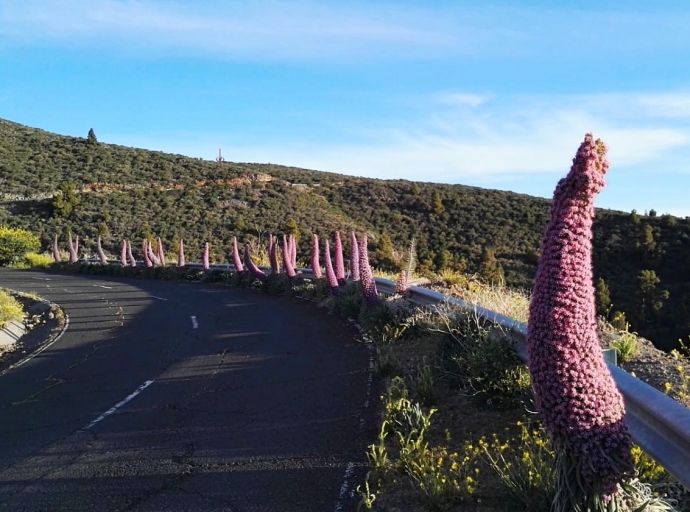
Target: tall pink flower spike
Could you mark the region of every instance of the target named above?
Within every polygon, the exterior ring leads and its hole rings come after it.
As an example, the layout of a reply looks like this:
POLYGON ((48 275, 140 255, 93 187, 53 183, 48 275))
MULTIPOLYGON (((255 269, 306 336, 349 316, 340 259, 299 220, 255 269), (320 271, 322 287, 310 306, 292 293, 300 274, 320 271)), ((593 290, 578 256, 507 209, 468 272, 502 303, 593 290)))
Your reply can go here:
POLYGON ((127 266, 127 243, 124 239, 121 244, 120 257, 120 262, 123 267, 127 266))
POLYGON ((158 237, 157 242, 157 252, 156 254, 162 266, 166 266, 165 256, 162 242, 160 238, 161 237, 158 237))
POLYGON ((153 266, 153 263, 149 257, 149 252, 148 241, 145 237, 142 244, 142 253, 144 262, 146 267, 149 268, 153 266))
POLYGON ((250 254, 249 246, 247 243, 244 250, 244 262, 250 272, 253 276, 257 278, 262 279, 266 277, 265 273, 252 261, 250 254))
POLYGON ((203 268, 206 271, 210 269, 210 263, 209 259, 210 255, 209 243, 207 241, 204 246, 202 262, 203 268))
POLYGON ((58 244, 58 236, 59 235, 55 234, 54 239, 52 250, 52 254, 55 262, 61 262, 62 260, 58 244))
POLYGON ((68 239, 70 258, 70 263, 74 263, 78 262, 78 235, 75 244, 73 244, 73 240, 70 232, 69 234, 68 232, 68 239))
POLYGON ((178 261, 177 266, 180 268, 185 267, 186 264, 184 252, 184 243, 182 238, 181 237, 179 241, 178 254, 178 261))
POLYGON ((101 243, 101 238, 102 237, 98 236, 97 241, 97 253, 101 263, 103 264, 107 264, 107 258, 102 248, 101 243))
POLYGON ((137 265, 136 261, 133 255, 132 250, 131 243, 128 241, 126 241, 127 250, 127 254, 130 264, 131 267, 136 267, 137 265))
POLYGON ((290 245, 289 243, 290 250, 289 255, 290 253, 290 258, 291 264, 293 268, 293 272, 296 266, 297 250, 297 245, 295 237, 291 233, 290 238, 290 245))
POLYGON ((236 237, 233 237, 233 261, 235 268, 236 272, 240 273, 244 272, 243 265, 239 253, 236 237))
POLYGON ((147 245, 147 255, 153 266, 158 266, 160 265, 160 261, 159 259, 154 252, 152 247, 152 243, 148 240, 146 241, 147 245))
POLYGON ((340 293, 340 287, 333 268, 330 252, 330 248, 328 239, 325 240, 324 255, 325 268, 326 274, 326 278, 328 282, 331 289, 332 294, 337 295, 340 293))
POLYGON ((283 266, 289 278, 292 278, 296 276, 296 273, 292 264, 292 248, 291 244, 288 240, 284 234, 283 237, 282 252, 283 266))
POLYGON ((352 230, 351 235, 350 269, 352 281, 360 281, 359 256, 359 248, 355 232, 352 230))
POLYGON ((322 274, 320 266, 319 253, 319 245, 318 236, 315 234, 313 234, 312 249, 312 256, 311 263, 314 279, 322 279, 322 274))
POLYGON ((343 251, 341 239, 339 231, 336 231, 335 234, 334 253, 335 261, 335 274, 339 284, 342 285, 345 283, 345 271, 344 266, 343 251))
POLYGON ((277 237, 273 236, 274 235, 269 235, 269 244, 268 255, 272 273, 276 274, 280 271, 279 267, 277 255, 277 237))
MULTIPOLYGON (((609 166, 604 143, 587 134, 575 157, 569 174, 559 182, 555 190, 548 223, 542 242, 540 259, 530 306, 527 339, 530 371, 537 409, 560 457, 559 474, 570 482, 584 482, 590 489, 582 492, 606 497, 616 493, 618 483, 634 474, 630 452, 631 442, 624 416, 624 402, 604 361, 596 330, 596 313, 592 266, 592 226, 595 213, 594 198, 605 185, 604 176, 609 166)), ((582 505, 573 501, 567 489, 561 488, 555 502, 566 503, 558 510, 574 510, 582 505)))
POLYGON ((365 234, 360 245, 359 244, 360 264, 360 273, 362 292, 366 303, 371 305, 376 303, 379 299, 375 280, 369 264, 368 253, 368 238, 365 234))

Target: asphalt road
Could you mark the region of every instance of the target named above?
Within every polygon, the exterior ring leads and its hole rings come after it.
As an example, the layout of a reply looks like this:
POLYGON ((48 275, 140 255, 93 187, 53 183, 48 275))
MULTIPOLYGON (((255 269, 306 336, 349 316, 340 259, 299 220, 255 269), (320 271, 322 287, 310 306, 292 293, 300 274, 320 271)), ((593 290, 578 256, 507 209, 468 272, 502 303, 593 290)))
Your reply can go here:
POLYGON ((346 320, 331 316, 309 303, 220 286, 189 283, 92 278, 0 269, 0 287, 33 292, 61 305, 69 317, 68 325, 61 338, 33 357, 31 353, 15 369, 0 368, 0 429, 0 511, 185 511, 290 512, 355 510, 358 498, 350 491, 363 480, 363 455, 373 436, 372 410, 364 405, 369 400, 369 354, 365 346, 354 341, 356 331, 346 320))

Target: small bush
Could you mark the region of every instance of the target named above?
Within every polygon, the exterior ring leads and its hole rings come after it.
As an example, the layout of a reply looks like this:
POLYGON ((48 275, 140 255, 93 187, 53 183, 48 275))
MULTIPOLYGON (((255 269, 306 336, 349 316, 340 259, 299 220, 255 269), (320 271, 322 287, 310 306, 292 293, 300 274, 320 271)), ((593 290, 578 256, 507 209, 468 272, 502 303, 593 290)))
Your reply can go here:
POLYGON ((4 326, 6 322, 14 320, 16 321, 20 321, 25 317, 22 305, 13 297, 3 290, 0 290, 0 326, 4 326))
POLYGON ((619 337, 613 341, 611 345, 616 351, 619 362, 625 362, 635 357, 639 352, 639 343, 637 333, 628 332, 629 325, 627 323, 625 332, 621 333, 619 337))
POLYGON ((0 266, 5 266, 18 263, 23 258, 26 253, 39 251, 40 246, 40 242, 37 236, 26 230, 4 226, 0 226, 0 266))
POLYGON ((402 373, 402 368, 393 348, 389 346, 383 346, 376 349, 375 371, 378 376, 384 378, 390 378, 398 376, 402 373))

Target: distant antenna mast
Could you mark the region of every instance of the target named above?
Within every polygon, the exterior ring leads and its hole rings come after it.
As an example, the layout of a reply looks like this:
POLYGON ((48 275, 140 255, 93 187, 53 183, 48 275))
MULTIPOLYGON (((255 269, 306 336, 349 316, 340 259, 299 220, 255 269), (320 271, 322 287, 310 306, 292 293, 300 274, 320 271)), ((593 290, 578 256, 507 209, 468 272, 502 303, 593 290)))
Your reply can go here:
POLYGON ((217 156, 216 161, 220 163, 220 162, 224 162, 225 160, 222 156, 220 147, 219 149, 218 158, 217 156))

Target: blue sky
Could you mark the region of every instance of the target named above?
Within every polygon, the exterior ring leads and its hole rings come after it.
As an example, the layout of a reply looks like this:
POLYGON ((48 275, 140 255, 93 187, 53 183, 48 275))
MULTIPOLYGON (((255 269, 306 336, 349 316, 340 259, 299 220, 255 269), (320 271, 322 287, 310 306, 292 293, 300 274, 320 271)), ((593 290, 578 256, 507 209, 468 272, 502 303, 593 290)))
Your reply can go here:
POLYGON ((0 117, 66 135, 85 136, 92 126, 100 141, 214 159, 220 147, 227 161, 269 162, 352 175, 472 185, 550 197, 559 178, 567 173, 578 145, 588 131, 608 143, 611 168, 598 207, 690 215, 690 3, 683 1, 554 2, 540 1, 399 1, 395 2, 144 0, 1 0, 0 5, 0 117))

